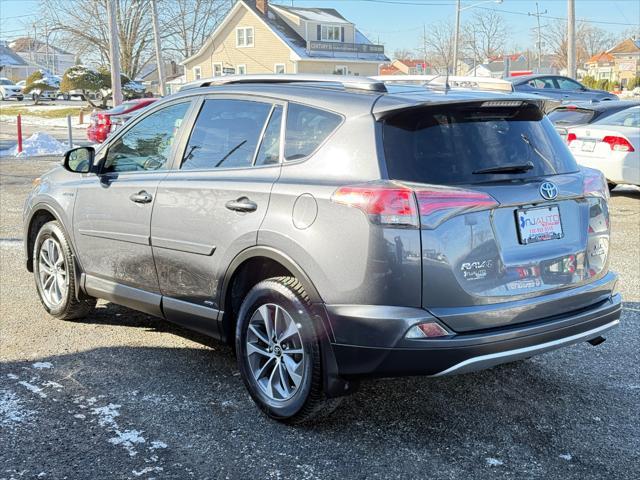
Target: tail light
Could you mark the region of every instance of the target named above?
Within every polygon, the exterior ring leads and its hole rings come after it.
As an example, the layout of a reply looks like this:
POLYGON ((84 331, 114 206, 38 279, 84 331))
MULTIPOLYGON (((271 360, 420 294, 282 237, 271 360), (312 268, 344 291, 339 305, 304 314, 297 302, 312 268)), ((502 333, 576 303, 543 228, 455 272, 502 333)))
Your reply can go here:
POLYGON ((110 126, 111 124, 110 115, 109 115, 102 113, 97 113, 96 116, 96 124, 100 126, 110 126))
POLYGON ((418 227, 433 229, 447 219, 463 212, 488 209, 497 206, 498 202, 486 193, 456 188, 436 187, 428 189, 413 190, 403 186, 388 182, 378 184, 347 186, 339 188, 332 197, 332 202, 348 205, 360 209, 365 212, 374 224, 417 228, 418 227))
POLYGON ((339 188, 332 196, 333 202, 358 208, 367 214, 369 218, 374 224, 410 227, 418 227, 418 212, 413 191, 407 188, 390 184, 372 184, 359 186, 347 186, 339 188))
POLYGON ((605 136, 602 140, 603 143, 607 143, 610 147, 612 151, 631 152, 635 151, 632 145, 626 138, 617 136, 605 136))
POLYGON ((570 145, 573 141, 577 140, 577 135, 574 133, 568 133, 566 139, 567 144, 570 145))
POLYGON ((610 195, 606 180, 602 172, 598 170, 585 167, 581 168, 583 175, 583 194, 585 197, 596 196, 608 199, 610 195))
POLYGON ((416 191, 416 196, 419 208, 421 224, 423 228, 433 229, 445 220, 463 212, 483 210, 493 208, 499 205, 493 197, 483 192, 452 188, 433 189, 416 191))

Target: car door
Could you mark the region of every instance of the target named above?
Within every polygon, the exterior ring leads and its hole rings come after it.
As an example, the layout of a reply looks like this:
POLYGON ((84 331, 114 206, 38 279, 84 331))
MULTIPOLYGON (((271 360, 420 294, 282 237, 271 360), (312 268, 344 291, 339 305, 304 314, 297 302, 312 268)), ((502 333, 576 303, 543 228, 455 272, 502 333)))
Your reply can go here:
POLYGON ((167 319, 186 324, 191 328, 215 335, 221 284, 228 265, 239 252, 256 244, 258 231, 267 209, 272 186, 279 176, 283 129, 282 124, 284 104, 266 99, 220 96, 216 95, 204 98, 183 153, 179 168, 169 173, 158 185, 151 226, 151 242, 163 300, 163 309, 167 319))
POLYGON ((569 78, 563 77, 555 77, 554 80, 557 84, 558 92, 560 96, 563 101, 580 100, 580 99, 587 100, 592 96, 589 93, 585 92, 583 86, 579 83, 569 78))
POLYGON ((183 99, 153 110, 127 127, 101 150, 97 160, 98 175, 85 175, 78 185, 74 213, 73 230, 76 249, 86 276, 85 287, 90 294, 115 301, 154 314, 159 314, 160 297, 157 276, 154 266, 150 242, 150 220, 158 184, 172 166, 177 145, 180 139, 181 125, 193 102, 183 99))

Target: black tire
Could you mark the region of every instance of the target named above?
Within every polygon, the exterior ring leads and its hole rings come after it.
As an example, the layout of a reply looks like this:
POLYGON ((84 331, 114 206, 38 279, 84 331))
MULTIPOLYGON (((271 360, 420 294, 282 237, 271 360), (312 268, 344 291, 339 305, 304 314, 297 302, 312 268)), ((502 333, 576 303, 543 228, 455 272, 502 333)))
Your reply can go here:
POLYGON ((300 283, 294 277, 278 277, 262 281, 252 288, 243 301, 238 315, 235 342, 238 365, 242 379, 252 398, 262 411, 271 418, 285 423, 294 424, 305 422, 332 412, 340 402, 340 398, 328 400, 323 390, 323 376, 320 345, 318 337, 318 329, 314 322, 309 299, 300 283), (247 353, 247 338, 250 320, 259 307, 267 304, 273 304, 285 310, 297 325, 305 357, 303 378, 292 397, 286 400, 274 400, 265 393, 258 384, 252 372, 247 353))
POLYGON ((618 185, 615 183, 611 182, 607 182, 607 184, 610 192, 611 191, 618 185))
POLYGON ((76 271, 73 255, 67 236, 58 221, 52 221, 43 225, 39 231, 35 241, 33 253, 33 264, 34 276, 40 300, 46 311, 51 315, 60 319, 69 320, 82 318, 88 315, 96 305, 96 299, 87 295, 80 291, 77 299, 75 294, 77 284, 76 271), (53 239, 60 247, 66 273, 66 291, 59 304, 53 305, 46 300, 44 290, 40 280, 40 265, 39 260, 43 244, 48 239, 53 239))

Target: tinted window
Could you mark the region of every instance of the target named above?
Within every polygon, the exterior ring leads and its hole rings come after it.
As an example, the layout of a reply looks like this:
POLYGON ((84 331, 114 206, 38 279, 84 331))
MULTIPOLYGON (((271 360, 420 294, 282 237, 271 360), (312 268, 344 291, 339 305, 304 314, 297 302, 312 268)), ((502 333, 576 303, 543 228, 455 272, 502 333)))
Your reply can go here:
POLYGON ((570 79, 560 77, 556 79, 558 83, 560 89, 565 90, 570 90, 575 91, 580 90, 582 89, 582 85, 570 79))
POLYGON ((146 117, 135 124, 112 144, 108 149, 106 160, 102 172, 122 172, 148 170, 158 170, 166 168, 176 136, 191 102, 184 102, 164 108, 146 117))
POLYGON ((386 121, 383 127, 383 141, 389 176, 393 179, 440 184, 476 183, 511 178, 525 178, 577 171, 577 164, 549 121, 536 106, 528 105, 517 108, 482 107, 476 103, 463 106, 413 109, 400 112, 386 121), (480 170, 508 165, 521 165, 531 161, 533 168, 523 173, 473 173, 480 170))
POLYGON ((266 165, 279 163, 280 159, 280 142, 282 118, 282 114, 283 110, 281 106, 275 106, 265 132, 256 158, 255 165, 266 165))
POLYGON ((603 125, 633 127, 637 128, 640 127, 640 108, 631 108, 614 114, 607 117, 601 120, 599 120, 594 124, 603 125))
POLYGON ((341 117, 336 114, 322 110, 293 103, 289 103, 287 113, 285 143, 285 160, 289 161, 303 158, 313 153, 328 136, 338 127, 341 122, 341 117))
POLYGON ((199 114, 189 140, 181 168, 186 170, 240 167, 248 167, 252 165, 253 161, 263 128, 272 108, 272 104, 243 100, 214 99, 205 101, 199 114))
POLYGON ((574 109, 569 109, 559 108, 549 113, 548 117, 554 124, 567 125, 572 125, 587 124, 594 117, 594 112, 590 110, 574 109))
POLYGON ((544 78, 539 78, 533 79, 527 82, 528 85, 534 88, 539 89, 545 89, 556 88, 555 84, 554 84, 552 79, 548 77, 542 77, 544 78))

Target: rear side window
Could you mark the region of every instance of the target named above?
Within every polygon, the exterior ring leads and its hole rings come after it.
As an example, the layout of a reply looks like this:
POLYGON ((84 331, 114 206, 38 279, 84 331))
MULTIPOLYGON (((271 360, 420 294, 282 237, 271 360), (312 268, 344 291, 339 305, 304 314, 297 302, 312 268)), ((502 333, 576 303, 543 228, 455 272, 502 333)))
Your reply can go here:
POLYGON ((549 113, 548 117, 554 124, 565 125, 574 125, 587 124, 594 117, 594 112, 590 110, 559 108, 549 113))
POLYGON ((184 155, 181 170, 248 167, 252 166, 262 131, 272 109, 272 104, 243 100, 217 99, 205 100, 194 126, 184 155))
POLYGON ((459 106, 447 106, 404 110, 386 120, 383 126, 383 142, 389 178, 400 180, 437 184, 464 184, 576 172, 577 168, 576 162, 550 122, 535 105, 525 105, 518 107, 484 107, 479 104, 466 104, 459 106), (530 162, 532 166, 528 170, 516 173, 480 173, 480 171, 500 167, 526 164, 530 162))
POLYGON ((300 159, 308 156, 314 152, 320 145, 341 123, 342 117, 336 114, 322 110, 298 104, 290 103, 287 110, 286 130, 285 139, 285 160, 290 161, 300 159))

